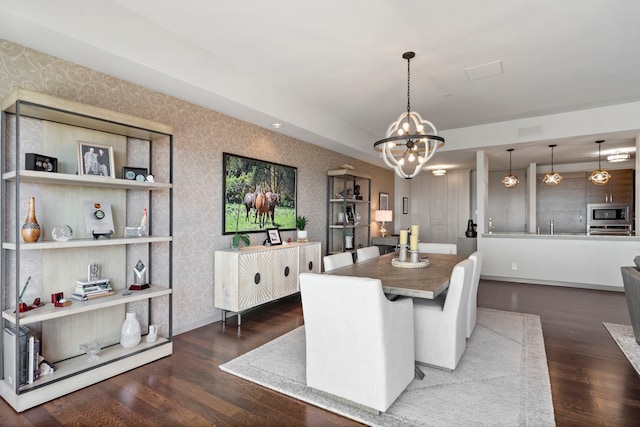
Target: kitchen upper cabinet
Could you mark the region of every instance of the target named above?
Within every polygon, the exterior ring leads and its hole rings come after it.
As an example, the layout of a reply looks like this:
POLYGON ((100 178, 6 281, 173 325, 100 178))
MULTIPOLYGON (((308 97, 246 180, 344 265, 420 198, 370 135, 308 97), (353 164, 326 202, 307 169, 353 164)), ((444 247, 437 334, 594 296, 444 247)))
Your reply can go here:
POLYGON ((588 181, 587 175, 587 203, 633 203, 634 181, 634 171, 631 169, 624 169, 622 170, 615 170, 609 171, 612 176, 607 184, 602 186, 595 185, 588 181))
POLYGON ((550 222, 554 221, 554 233, 586 233, 586 211, 585 186, 589 185, 594 186, 585 177, 584 171, 577 173, 562 173, 563 179, 558 186, 548 186, 541 182, 543 175, 538 175, 537 184, 537 226, 541 234, 550 234, 550 222))

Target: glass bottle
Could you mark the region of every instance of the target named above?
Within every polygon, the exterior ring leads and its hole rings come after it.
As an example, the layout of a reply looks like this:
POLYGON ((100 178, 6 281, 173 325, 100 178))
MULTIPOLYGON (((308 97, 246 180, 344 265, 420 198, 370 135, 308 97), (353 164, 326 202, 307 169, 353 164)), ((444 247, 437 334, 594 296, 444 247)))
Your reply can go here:
POLYGON ((140 343, 141 339, 141 332, 140 325, 136 317, 135 311, 127 311, 125 320, 122 325, 121 332, 120 343, 122 347, 129 348, 133 347, 140 343))

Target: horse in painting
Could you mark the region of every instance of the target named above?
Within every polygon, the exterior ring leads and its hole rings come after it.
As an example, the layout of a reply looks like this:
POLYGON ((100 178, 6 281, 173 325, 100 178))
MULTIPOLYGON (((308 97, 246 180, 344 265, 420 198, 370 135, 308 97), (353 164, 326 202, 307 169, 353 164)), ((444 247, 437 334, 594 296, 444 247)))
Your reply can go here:
POLYGON ((266 194, 262 192, 257 194, 255 201, 256 213, 256 219, 259 224, 260 228, 264 228, 266 221, 268 221, 269 213, 269 200, 266 194))

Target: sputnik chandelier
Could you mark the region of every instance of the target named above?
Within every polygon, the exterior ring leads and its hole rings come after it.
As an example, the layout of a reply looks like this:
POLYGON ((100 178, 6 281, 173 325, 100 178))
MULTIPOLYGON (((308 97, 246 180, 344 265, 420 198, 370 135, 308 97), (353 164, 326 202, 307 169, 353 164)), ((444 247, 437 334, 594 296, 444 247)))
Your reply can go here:
POLYGON ((519 182, 519 178, 514 174, 512 172, 511 156, 514 149, 510 148, 512 149, 506 149, 509 153, 510 164, 509 169, 509 174, 505 176, 502 180, 502 183, 507 189, 514 188, 517 186, 519 182))
POLYGON ((385 164, 394 170, 397 176, 407 179, 411 179, 420 173, 423 165, 431 159, 438 149, 442 147, 446 141, 438 135, 435 126, 430 122, 421 118, 417 112, 411 111, 410 102, 410 60, 415 57, 415 52, 406 52, 401 56, 407 60, 407 111, 402 113, 396 122, 392 123, 387 130, 385 138, 374 143, 374 149, 380 152, 385 164), (425 128, 429 129, 430 134, 425 128))
POLYGON ((607 184, 611 176, 609 172, 601 168, 601 144, 604 143, 604 140, 595 141, 598 145, 598 169, 592 171, 589 177, 590 182, 596 185, 603 185, 607 184))

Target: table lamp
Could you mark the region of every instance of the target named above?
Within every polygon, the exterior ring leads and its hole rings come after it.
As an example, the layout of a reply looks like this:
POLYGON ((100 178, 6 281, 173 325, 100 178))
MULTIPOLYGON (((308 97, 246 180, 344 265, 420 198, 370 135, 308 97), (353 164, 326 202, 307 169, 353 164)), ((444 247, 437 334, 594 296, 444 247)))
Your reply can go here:
POLYGON ((393 211, 389 210, 376 210, 375 213, 375 220, 382 223, 380 229, 380 233, 381 237, 386 237, 387 231, 385 227, 385 223, 387 222, 391 222, 392 221, 392 217, 393 211))

